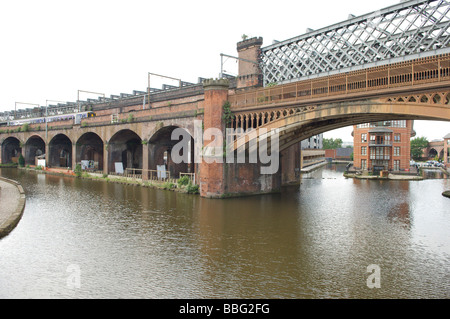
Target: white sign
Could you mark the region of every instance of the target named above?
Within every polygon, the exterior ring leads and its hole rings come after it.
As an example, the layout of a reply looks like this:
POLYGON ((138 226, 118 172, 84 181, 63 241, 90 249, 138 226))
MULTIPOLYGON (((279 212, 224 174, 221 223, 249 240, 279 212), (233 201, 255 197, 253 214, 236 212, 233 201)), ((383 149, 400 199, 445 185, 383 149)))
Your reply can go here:
POLYGON ((37 165, 42 167, 45 168, 46 166, 46 160, 44 159, 38 159, 37 165))
POLYGON ((158 179, 165 179, 166 177, 166 170, 165 165, 157 165, 157 173, 158 179))
POLYGON ((83 170, 85 170, 89 168, 89 160, 82 160, 81 162, 81 166, 83 170))
POLYGON ((122 162, 115 162, 115 172, 119 174, 123 174, 124 173, 123 166, 122 162))

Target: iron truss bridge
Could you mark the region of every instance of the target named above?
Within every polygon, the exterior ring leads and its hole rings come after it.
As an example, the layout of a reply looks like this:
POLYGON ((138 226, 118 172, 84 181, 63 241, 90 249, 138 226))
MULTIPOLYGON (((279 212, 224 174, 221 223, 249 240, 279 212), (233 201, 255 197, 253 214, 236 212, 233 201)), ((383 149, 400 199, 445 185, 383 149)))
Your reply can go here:
POLYGON ((351 17, 346 21, 265 47, 261 48, 261 65, 265 86, 273 83, 280 84, 351 71, 448 53, 450 52, 450 0, 415 0, 403 2, 359 17, 351 17))

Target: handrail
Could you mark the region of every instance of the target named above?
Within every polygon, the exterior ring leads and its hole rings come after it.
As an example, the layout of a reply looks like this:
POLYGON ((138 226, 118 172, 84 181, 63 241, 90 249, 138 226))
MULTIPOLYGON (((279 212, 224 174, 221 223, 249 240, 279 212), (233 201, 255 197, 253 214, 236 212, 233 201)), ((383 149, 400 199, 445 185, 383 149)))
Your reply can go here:
POLYGON ((345 95, 352 93, 407 86, 412 86, 427 83, 440 82, 446 80, 450 80, 450 54, 438 55, 440 56, 429 57, 397 63, 385 66, 381 66, 319 78, 278 85, 271 87, 261 88, 251 92, 247 91, 229 96, 229 101, 232 109, 238 109, 253 106, 257 106, 283 102, 298 101, 322 97, 345 95))
MULTIPOLYGON (((137 178, 142 179, 144 176, 147 177, 147 180, 158 180, 171 181, 175 181, 178 179, 171 176, 170 171, 163 171, 148 169, 126 168, 123 176, 130 178, 137 178), (165 177, 162 176, 164 172, 165 173, 165 177)), ((183 176, 188 176, 194 185, 196 182, 195 173, 191 173, 179 172, 179 179, 183 176)))

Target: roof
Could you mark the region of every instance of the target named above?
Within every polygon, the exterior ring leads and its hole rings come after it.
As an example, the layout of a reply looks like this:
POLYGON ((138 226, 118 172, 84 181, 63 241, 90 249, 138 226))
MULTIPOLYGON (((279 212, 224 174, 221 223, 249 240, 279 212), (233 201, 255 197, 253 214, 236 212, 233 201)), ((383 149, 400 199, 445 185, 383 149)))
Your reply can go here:
POLYGON ((443 139, 447 139, 450 138, 450 133, 449 133, 443 137, 445 138, 443 139))
POLYGON ((378 127, 371 129, 367 132, 372 133, 393 133, 393 131, 387 128, 381 127, 378 127))

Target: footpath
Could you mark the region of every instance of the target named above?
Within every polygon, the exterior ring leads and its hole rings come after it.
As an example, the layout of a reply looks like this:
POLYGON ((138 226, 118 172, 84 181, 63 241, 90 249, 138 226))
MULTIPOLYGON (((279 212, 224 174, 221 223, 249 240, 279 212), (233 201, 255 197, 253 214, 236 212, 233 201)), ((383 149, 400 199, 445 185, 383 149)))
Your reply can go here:
POLYGON ((22 187, 18 182, 1 177, 0 178, 0 239, 4 237, 10 233, 16 226, 19 222, 22 216, 25 206, 26 198, 25 193, 22 187))

